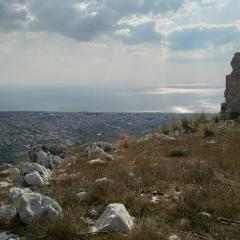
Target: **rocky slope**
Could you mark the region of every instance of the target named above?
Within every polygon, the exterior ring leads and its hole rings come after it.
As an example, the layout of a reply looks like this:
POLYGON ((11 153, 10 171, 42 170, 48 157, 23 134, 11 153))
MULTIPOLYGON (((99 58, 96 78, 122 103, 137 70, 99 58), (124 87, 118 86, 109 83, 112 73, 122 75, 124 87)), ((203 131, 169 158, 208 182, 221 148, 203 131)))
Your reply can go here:
POLYGON ((0 174, 0 198, 1 202, 0 213, 0 239, 81 239, 107 239, 128 240, 167 239, 172 240, 187 239, 191 240, 198 239, 239 239, 240 200, 240 150, 239 146, 240 138, 240 123, 231 121, 219 121, 219 119, 208 119, 205 115, 193 120, 183 120, 162 131, 145 137, 141 139, 131 139, 126 136, 121 139, 117 145, 100 142, 81 146, 80 148, 68 149, 65 160, 51 154, 48 149, 37 146, 30 151, 31 162, 12 167, 8 165, 2 166, 0 174))

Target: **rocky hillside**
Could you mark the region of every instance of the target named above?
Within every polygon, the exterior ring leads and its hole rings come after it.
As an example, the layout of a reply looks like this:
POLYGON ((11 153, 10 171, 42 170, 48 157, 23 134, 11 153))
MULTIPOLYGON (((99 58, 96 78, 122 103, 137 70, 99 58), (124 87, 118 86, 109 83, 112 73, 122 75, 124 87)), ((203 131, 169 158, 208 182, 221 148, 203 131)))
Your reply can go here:
POLYGON ((30 151, 31 163, 25 163, 12 167, 8 165, 3 166, 0 175, 0 198, 1 202, 0 213, 0 239, 33 239, 66 240, 85 239, 108 240, 149 240, 162 239, 177 240, 181 239, 192 240, 202 239, 211 240, 226 240, 240 239, 240 134, 240 124, 236 121, 221 121, 217 118, 209 119, 205 116, 201 116, 193 120, 183 120, 179 122, 141 139, 131 139, 125 136, 115 145, 104 143, 96 143, 85 145, 79 148, 65 150, 64 159, 55 155, 48 149, 37 146, 30 151))

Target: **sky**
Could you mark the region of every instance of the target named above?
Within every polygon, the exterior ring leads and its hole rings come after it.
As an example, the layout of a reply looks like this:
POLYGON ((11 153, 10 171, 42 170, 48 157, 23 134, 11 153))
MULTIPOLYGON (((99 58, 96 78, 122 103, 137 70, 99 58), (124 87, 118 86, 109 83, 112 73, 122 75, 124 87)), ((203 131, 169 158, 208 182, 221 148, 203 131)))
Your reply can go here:
POLYGON ((0 85, 38 85, 73 84, 97 86, 138 86, 157 87, 163 84, 181 84, 186 83, 197 84, 201 83, 218 84, 224 84, 226 74, 231 72, 230 61, 234 53, 240 50, 240 0, 235 0, 0 0, 0 85))

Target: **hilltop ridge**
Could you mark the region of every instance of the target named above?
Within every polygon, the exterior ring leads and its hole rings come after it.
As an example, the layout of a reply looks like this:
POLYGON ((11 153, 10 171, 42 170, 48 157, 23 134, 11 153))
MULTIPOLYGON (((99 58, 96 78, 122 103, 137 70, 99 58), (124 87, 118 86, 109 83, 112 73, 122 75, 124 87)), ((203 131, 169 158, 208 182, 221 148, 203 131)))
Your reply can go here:
MULTIPOLYGON (((16 215, 11 220, 1 224, 1 231, 11 230, 24 239, 123 239, 187 239, 191 240, 200 239, 239 239, 239 229, 240 209, 239 204, 240 194, 238 190, 240 186, 239 176, 240 162, 239 136, 240 126, 238 121, 222 121, 217 118, 211 119, 206 116, 202 115, 193 120, 185 119, 146 137, 138 139, 132 139, 126 136, 116 145, 103 143, 89 144, 67 150, 72 154, 52 168, 52 172, 47 184, 31 189, 53 199, 53 203, 58 214, 58 204, 61 209, 61 216, 53 221, 48 219, 44 214, 39 218, 34 219, 34 223, 21 224, 21 215, 16 215), (118 232, 90 233, 107 206, 116 203, 121 203, 130 216, 134 217, 133 226, 128 225, 128 233, 123 234, 118 232)), ((1 173, 1 182, 11 180, 16 182, 12 168, 1 173)), ((6 202, 9 186, 5 186, 1 192, 1 201, 6 202)), ((36 197, 35 193, 26 193, 36 197)), ((49 160, 53 159, 49 154, 49 160)))

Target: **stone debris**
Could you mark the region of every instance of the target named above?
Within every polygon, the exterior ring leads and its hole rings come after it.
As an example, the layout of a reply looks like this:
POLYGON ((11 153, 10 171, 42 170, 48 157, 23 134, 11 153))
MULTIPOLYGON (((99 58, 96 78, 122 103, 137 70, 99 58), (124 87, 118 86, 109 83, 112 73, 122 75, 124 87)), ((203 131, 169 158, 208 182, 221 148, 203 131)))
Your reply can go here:
POLYGON ((149 134, 145 136, 143 140, 146 141, 156 138, 162 141, 172 141, 176 139, 167 135, 158 133, 153 133, 155 134, 149 134))
POLYGON ((20 240, 20 237, 16 235, 6 232, 2 232, 1 234, 0 232, 0 240, 20 240))
POLYGON ((17 212, 16 208, 10 205, 4 205, 0 207, 0 219, 6 220, 10 220, 16 217, 17 213, 17 212))
POLYGON ((133 218, 131 217, 123 204, 115 203, 113 204, 109 204, 101 216, 97 221, 94 226, 92 230, 94 232, 119 232, 126 233, 132 230, 133 226, 133 218))
POLYGON ((6 181, 2 181, 1 183, 0 181, 0 188, 4 188, 7 187, 12 186, 12 183, 6 181))
POLYGON ((182 240, 176 235, 172 235, 170 236, 169 236, 168 240, 182 240))
POLYGON ((91 160, 87 162, 87 163, 91 165, 98 164, 106 164, 106 161, 102 160, 98 158, 98 159, 91 160))
POLYGON ((113 181, 111 180, 110 180, 107 178, 102 178, 100 179, 96 179, 95 182, 97 184, 108 183, 113 181))
POLYGON ((199 214, 205 217, 210 218, 212 217, 212 215, 206 212, 202 212, 199 214))
POLYGON ((79 193, 77 193, 77 196, 80 198, 84 198, 82 197, 86 196, 87 192, 85 189, 81 189, 79 193))
POLYGON ((58 203, 56 201, 49 197, 39 193, 31 192, 26 192, 28 193, 23 193, 18 196, 17 199, 16 204, 16 208, 22 222, 25 223, 30 223, 35 220, 44 215, 47 219, 53 220, 57 218, 62 216, 62 210, 58 203))
POLYGON ((240 114, 240 53, 235 53, 235 54, 232 60, 231 65, 233 69, 232 73, 226 77, 226 82, 225 99, 225 103, 222 104, 221 111, 223 113, 229 113, 237 118, 240 114))

